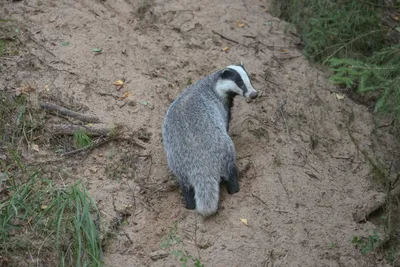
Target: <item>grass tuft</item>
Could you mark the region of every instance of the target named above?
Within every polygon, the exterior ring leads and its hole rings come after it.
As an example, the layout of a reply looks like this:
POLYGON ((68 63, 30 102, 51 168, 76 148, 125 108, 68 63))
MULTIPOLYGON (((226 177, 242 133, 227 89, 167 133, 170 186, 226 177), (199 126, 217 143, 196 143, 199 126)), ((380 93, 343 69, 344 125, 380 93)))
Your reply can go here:
POLYGON ((83 130, 79 129, 74 133, 73 138, 74 148, 79 148, 88 147, 93 145, 93 141, 92 138, 87 135, 83 130))
POLYGON ((7 168, 3 161, 4 171, 0 186, 1 190, 0 200, 0 255, 11 263, 18 262, 48 264, 55 266, 101 266, 101 248, 98 230, 91 215, 99 215, 93 200, 89 197, 84 186, 79 182, 64 188, 56 186, 51 180, 44 178, 39 171, 29 171, 18 163, 19 168, 7 168))
POLYGON ((160 247, 163 249, 167 250, 173 247, 175 248, 170 253, 179 259, 179 263, 180 261, 182 265, 182 267, 187 267, 189 263, 193 263, 192 264, 191 266, 198 267, 204 267, 204 264, 201 263, 200 259, 189 254, 188 253, 184 248, 184 244, 182 239, 181 238, 178 234, 178 226, 176 221, 175 221, 168 234, 168 235, 164 236, 160 247))

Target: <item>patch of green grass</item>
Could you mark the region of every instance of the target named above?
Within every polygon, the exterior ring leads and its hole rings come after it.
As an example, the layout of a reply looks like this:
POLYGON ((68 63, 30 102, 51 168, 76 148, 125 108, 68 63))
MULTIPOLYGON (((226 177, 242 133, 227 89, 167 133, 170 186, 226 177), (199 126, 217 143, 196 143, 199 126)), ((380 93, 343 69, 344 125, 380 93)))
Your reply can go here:
POLYGON ((282 162, 280 157, 278 153, 274 158, 273 161, 274 166, 279 167, 283 166, 282 165, 282 162))
POLYGON ((168 249, 172 247, 175 247, 175 249, 171 251, 171 255, 178 257, 180 262, 182 263, 182 267, 187 267, 189 263, 190 263, 194 264, 190 266, 200 267, 204 267, 204 264, 201 263, 200 259, 189 254, 188 253, 188 252, 184 250, 184 246, 183 242, 181 238, 178 234, 177 222, 174 222, 173 226, 170 230, 168 234, 163 239, 161 244, 161 248, 164 249, 168 249))
POLYGON ((5 46, 5 42, 2 40, 0 40, 0 57, 4 55, 5 46))
POLYGON ((88 147, 93 145, 93 141, 92 138, 87 135, 83 130, 79 129, 73 134, 73 142, 75 147, 78 148, 88 147))
POLYGON ((29 170, 23 166, 19 160, 15 158, 16 165, 7 165, 2 161, 4 171, 0 181, 1 194, 0 199, 0 255, 11 264, 22 261, 28 264, 35 264, 57 266, 101 266, 101 248, 98 230, 92 216, 99 215, 93 200, 89 197, 84 186, 79 182, 64 188, 56 186, 52 181, 43 177, 40 172, 29 170))
POLYGON ((370 235, 366 238, 361 238, 357 236, 354 237, 352 241, 352 245, 353 244, 357 247, 359 247, 360 251, 363 254, 361 255, 365 255, 373 251, 377 248, 378 248, 380 241, 381 241, 378 235, 378 230, 375 230, 372 235, 370 235))

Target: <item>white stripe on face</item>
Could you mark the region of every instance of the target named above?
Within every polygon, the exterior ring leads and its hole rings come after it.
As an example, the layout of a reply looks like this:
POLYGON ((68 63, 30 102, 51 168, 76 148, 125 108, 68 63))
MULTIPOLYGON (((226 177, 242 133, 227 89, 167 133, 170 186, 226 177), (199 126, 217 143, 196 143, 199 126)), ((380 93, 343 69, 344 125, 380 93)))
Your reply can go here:
POLYGON ((216 89, 217 93, 222 97, 225 98, 227 94, 229 91, 234 92, 240 95, 242 95, 243 91, 236 85, 236 83, 231 80, 220 80, 217 82, 216 89))
POLYGON ((234 69, 241 77, 247 89, 247 93, 244 96, 244 97, 249 98, 250 94, 256 92, 256 91, 251 84, 250 79, 247 74, 243 67, 235 65, 231 65, 226 68, 234 69))

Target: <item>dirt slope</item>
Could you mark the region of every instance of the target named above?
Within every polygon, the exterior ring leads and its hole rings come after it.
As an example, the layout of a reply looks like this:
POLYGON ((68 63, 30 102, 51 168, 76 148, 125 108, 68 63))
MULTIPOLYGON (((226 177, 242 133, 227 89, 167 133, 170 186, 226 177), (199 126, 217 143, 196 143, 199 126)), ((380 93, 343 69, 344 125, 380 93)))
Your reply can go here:
MULTIPOLYGON (((26 30, 20 37, 31 53, 15 60, 6 60, 2 70, 6 78, 0 83, 11 89, 27 81, 42 89, 39 97, 97 116, 106 124, 120 123, 135 137, 131 142, 113 142, 99 148, 83 160, 71 158, 46 168, 65 174, 65 183, 81 178, 98 204, 107 225, 112 225, 116 216, 116 210, 131 214, 106 246, 105 259, 107 266, 180 266, 177 258, 172 255, 153 261, 149 254, 159 250, 162 237, 167 235, 175 220, 186 251, 208 266, 384 266, 379 259, 361 256, 351 243, 353 236, 368 236, 377 227, 371 223, 357 224, 351 216, 363 200, 373 196, 377 188, 370 180, 371 166, 355 144, 377 158, 388 159, 395 150, 391 136, 376 132, 373 118, 366 109, 347 98, 338 99, 323 75, 308 63, 296 47, 297 40, 292 32, 284 33, 285 24, 264 10, 268 2, 255 0, 241 1, 185 1, 72 0, 3 2, 3 14, 22 23, 26 30), (223 188, 220 213, 207 221, 192 211, 185 210, 180 194, 168 170, 161 140, 161 128, 163 117, 170 103, 187 84, 219 68, 242 61, 253 78, 253 84, 263 94, 256 101, 247 104, 243 98, 236 98, 230 131, 237 149, 241 174, 241 191, 230 197, 223 188), (111 83, 124 77, 127 82, 120 92, 111 83), (90 50, 96 47, 103 48, 102 53, 97 55, 90 50), (118 100, 126 91, 131 94, 126 100, 118 100), (143 148, 135 145, 140 134, 143 148), (241 222, 241 218, 248 219, 248 227, 241 222), (60 42, 70 42, 65 47, 60 42), (218 33, 230 39, 224 39, 218 33)), ((29 156, 42 161, 57 157, 48 147, 49 151, 29 156)))

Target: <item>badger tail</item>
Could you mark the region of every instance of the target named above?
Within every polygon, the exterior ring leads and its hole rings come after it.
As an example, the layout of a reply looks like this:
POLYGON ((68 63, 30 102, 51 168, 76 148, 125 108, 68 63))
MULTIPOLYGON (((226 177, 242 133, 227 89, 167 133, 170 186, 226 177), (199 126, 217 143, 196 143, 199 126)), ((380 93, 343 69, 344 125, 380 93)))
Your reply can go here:
POLYGON ((206 217, 211 215, 217 212, 218 208, 219 196, 219 187, 220 189, 219 183, 217 179, 210 179, 204 177, 197 180, 198 181, 195 187, 195 194, 196 208, 197 212, 206 217))

